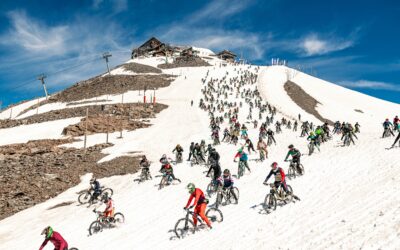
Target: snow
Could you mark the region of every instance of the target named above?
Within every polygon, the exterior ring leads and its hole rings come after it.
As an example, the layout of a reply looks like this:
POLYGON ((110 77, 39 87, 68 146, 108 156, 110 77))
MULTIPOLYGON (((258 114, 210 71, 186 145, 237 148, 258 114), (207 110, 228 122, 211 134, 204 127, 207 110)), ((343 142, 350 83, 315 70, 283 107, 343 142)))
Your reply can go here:
MULTIPOLYGON (((335 121, 337 120, 354 123, 359 122, 364 129, 377 131, 381 131, 381 123, 386 117, 392 119, 392 116, 399 113, 400 109, 400 105, 372 97, 328 82, 284 66, 272 66, 264 69, 260 74, 259 83, 259 87, 263 92, 270 103, 279 109, 285 111, 285 115, 294 118, 300 113, 304 113, 300 107, 291 100, 284 89, 284 83, 289 79, 301 87, 306 92, 315 99, 321 103, 315 108, 322 117, 335 121), (362 112, 358 112, 355 110, 361 110, 362 112)), ((318 121, 310 114, 305 114, 303 119, 308 120, 318 121)))
MULTIPOLYGON (((38 248, 43 240, 39 234, 45 226, 51 225, 68 240, 70 247, 75 246, 81 249, 299 249, 396 249, 400 244, 400 214, 398 190, 400 171, 395 152, 383 149, 390 144, 392 139, 379 139, 382 116, 388 115, 393 116, 400 106, 362 95, 298 72, 292 80, 324 105, 317 108, 321 115, 333 120, 352 120, 354 115, 360 123, 362 132, 355 146, 344 148, 339 146, 338 136, 323 145, 320 152, 310 157, 302 156, 302 163, 305 167, 306 175, 287 182, 302 200, 281 207, 269 214, 265 213, 261 205, 268 190, 262 183, 269 171, 271 162, 276 160, 286 171, 288 166, 283 160, 286 154, 288 144, 292 143, 305 153, 308 143, 296 133, 283 129, 285 133, 276 135, 278 145, 269 148, 269 159, 263 163, 249 161, 252 172, 234 183, 240 190, 239 204, 221 207, 225 220, 220 224, 215 224, 211 231, 203 230, 183 240, 173 238, 172 230, 177 220, 184 217, 183 208, 189 195, 185 189, 186 183, 193 182, 204 191, 209 181, 204 175, 206 168, 197 166, 191 168, 187 161, 174 167, 175 174, 183 182, 158 190, 157 185, 161 179, 154 177, 159 169, 158 159, 165 153, 172 156, 171 151, 178 142, 184 147, 186 158, 190 141, 209 140, 208 115, 197 107, 201 96, 202 80, 209 69, 209 78, 222 78, 228 72, 228 77, 237 76, 239 68, 246 69, 248 65, 240 66, 229 65, 225 67, 207 67, 170 69, 164 71, 180 75, 169 87, 157 90, 157 101, 170 106, 151 120, 151 127, 130 132, 124 131, 122 139, 115 139, 119 132, 111 135, 110 140, 115 145, 103 151, 109 154, 104 160, 138 151, 145 153, 152 162, 151 169, 153 180, 140 184, 132 182, 136 175, 116 176, 100 180, 101 184, 114 189, 114 199, 117 211, 125 214, 126 222, 122 227, 106 230, 94 236, 88 236, 88 227, 95 217, 90 208, 77 205, 77 192, 87 186, 90 175, 83 176, 81 184, 68 190, 54 198, 0 221, 0 249, 15 249, 38 248), (349 109, 358 108, 367 113, 337 112, 334 105, 342 110, 344 105, 349 109), (76 201, 71 205, 49 210, 50 207, 65 201, 76 201), (194 106, 190 106, 190 100, 194 100, 194 106)), ((315 120, 313 116, 302 111, 284 92, 283 85, 287 78, 287 68, 278 66, 261 68, 257 85, 263 96, 285 116, 296 117, 299 112, 304 119, 315 120)), ((30 138, 51 138, 67 123, 76 123, 74 119, 18 127, 0 131, 3 144, 13 141, 10 134, 17 135, 16 141, 26 141, 30 138)), ((222 169, 229 168, 233 173, 237 173, 237 163, 232 163, 237 146, 222 144, 216 148, 221 156, 222 169)), ((105 134, 88 135, 88 145, 105 142, 105 134)), ((157 63, 158 58, 134 59, 134 61, 149 65, 157 63)), ((254 144, 258 136, 258 130, 250 129, 249 134, 254 144)), ((133 91, 124 98, 127 102, 137 100, 133 91)), ((244 121, 248 108, 245 104, 239 120, 244 121)), ((253 154, 249 158, 253 160, 258 156, 253 154)), ((81 147, 80 142, 71 145, 81 147)))
POLYGON ((0 113, 0 119, 14 119, 18 117, 19 113, 20 113, 24 110, 38 103, 38 101, 40 102, 46 99, 45 98, 44 96, 43 98, 39 98, 31 100, 10 108, 8 108, 4 110, 0 113))

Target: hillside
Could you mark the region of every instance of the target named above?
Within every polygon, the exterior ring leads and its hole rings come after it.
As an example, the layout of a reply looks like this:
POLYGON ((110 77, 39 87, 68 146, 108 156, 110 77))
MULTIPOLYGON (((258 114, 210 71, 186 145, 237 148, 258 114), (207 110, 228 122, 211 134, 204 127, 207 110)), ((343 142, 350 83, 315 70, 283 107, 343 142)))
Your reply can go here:
MULTIPOLYGON (((156 102, 168 106, 150 117, 142 118, 151 126, 130 131, 123 130, 123 137, 119 139, 120 131, 110 132, 109 141, 113 144, 101 151, 103 157, 96 163, 105 165, 119 157, 146 155, 152 163, 150 168, 153 179, 140 184, 133 181, 139 175, 129 173, 100 179, 101 184, 113 188, 116 210, 124 214, 126 221, 121 227, 106 230, 93 236, 88 237, 88 227, 95 218, 92 209, 77 203, 77 192, 88 187, 91 173, 81 176, 81 182, 56 196, 0 221, 0 249, 23 249, 38 248, 44 239, 39 235, 44 227, 50 225, 64 236, 70 245, 81 249, 221 249, 285 249, 396 249, 400 244, 400 199, 397 194, 400 172, 398 161, 398 148, 384 150, 393 143, 393 138, 381 139, 382 121, 387 117, 391 118, 399 112, 400 105, 379 100, 282 66, 261 67, 226 63, 215 57, 206 49, 200 49, 200 57, 211 66, 164 68, 147 72, 148 68, 135 77, 159 76, 168 78, 168 84, 157 86, 157 90, 147 91, 147 100, 155 94, 156 102), (159 159, 163 153, 174 158, 171 152, 177 144, 183 145, 186 160, 190 143, 204 141, 212 144, 209 111, 216 117, 224 117, 220 133, 230 124, 224 114, 238 106, 243 105, 239 110, 238 121, 249 128, 249 137, 256 146, 260 124, 271 114, 265 109, 255 129, 252 120, 259 120, 259 107, 276 107, 277 111, 274 122, 283 118, 294 122, 301 113, 301 121, 307 120, 319 125, 325 120, 356 123, 362 124, 354 146, 343 147, 338 133, 321 145, 321 150, 308 157, 307 140, 299 132, 282 126, 283 133, 275 134, 277 144, 269 147, 268 159, 263 162, 258 161, 258 152, 249 154, 250 171, 234 183, 240 190, 239 204, 235 205, 219 206, 224 216, 224 222, 213 224, 213 230, 204 229, 184 239, 177 239, 172 231, 177 220, 185 216, 183 209, 189 196, 185 187, 190 181, 205 191, 210 179, 205 177, 206 166, 193 166, 187 161, 174 166, 174 174, 182 180, 181 184, 168 186, 158 190, 159 159), (305 168, 305 175, 287 181, 300 199, 267 212, 262 205, 269 188, 262 184, 270 169, 271 163, 275 161, 287 172, 289 164, 283 161, 289 144, 293 144, 303 153, 302 162, 305 168), (220 109, 208 110, 207 105, 215 107, 220 103, 220 109), (206 106, 199 107, 201 98, 206 106), (287 94, 290 86, 293 93, 287 94)), ((33 100, 14 107, 11 117, 18 120, 76 107, 98 106, 111 104, 143 102, 143 89, 127 84, 117 92, 109 93, 103 90, 76 98, 55 98, 41 104, 38 109, 34 106, 39 101, 33 100)), ((0 129, 1 145, 47 139, 66 139, 61 133, 66 126, 78 123, 83 117, 81 111, 76 116, 0 129)), ((224 142, 217 146, 222 170, 227 168, 236 176, 238 163, 232 161, 243 140, 236 145, 224 142)), ((127 62, 154 67, 166 62, 160 57, 131 59, 127 62)), ((87 136, 87 147, 105 143, 105 133, 95 133, 87 136)), ((76 141, 61 145, 67 148, 83 149, 83 136, 76 136, 76 141)), ((111 74, 124 79, 133 77, 123 69, 115 68, 111 74)), ((10 117, 10 110, 5 110, 0 115, 4 119, 10 117)), ((99 83, 112 76, 98 76, 99 83)), ((214 206, 215 196, 210 196, 210 205, 214 206)), ((95 86, 92 81, 86 86, 95 86)))

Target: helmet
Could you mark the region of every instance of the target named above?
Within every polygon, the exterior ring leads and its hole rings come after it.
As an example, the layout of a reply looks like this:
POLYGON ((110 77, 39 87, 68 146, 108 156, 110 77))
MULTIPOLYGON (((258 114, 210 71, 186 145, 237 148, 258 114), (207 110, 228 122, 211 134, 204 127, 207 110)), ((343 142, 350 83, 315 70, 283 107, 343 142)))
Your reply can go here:
POLYGON ((239 153, 242 153, 243 151, 243 147, 240 147, 238 150, 239 153))
POLYGON ((90 182, 91 184, 95 182, 96 180, 95 176, 94 178, 93 176, 90 180, 90 182))
POLYGON ((386 117, 385 121, 389 121, 388 117, 387 119, 386 117))
POLYGON ((229 169, 225 169, 223 172, 223 175, 227 175, 225 176, 230 175, 230 170, 229 169))
POLYGON ((105 193, 103 196, 104 203, 106 203, 112 198, 108 196, 108 193, 105 193))
POLYGON ((144 160, 146 160, 147 159, 145 155, 143 155, 142 158, 144 160))
POLYGON ((211 148, 213 146, 210 144, 208 144, 208 148, 211 148))
POLYGON ((287 147, 290 149, 294 148, 293 144, 291 144, 287 147))
POLYGON ((41 235, 45 235, 45 238, 48 239, 53 235, 53 230, 50 226, 46 226, 48 227, 44 228, 41 234, 41 235))
POLYGON ((279 165, 278 164, 277 162, 274 162, 271 164, 271 168, 275 168, 279 165))
POLYGON ((176 144, 178 145, 175 147, 180 148, 181 147, 180 144, 176 144))
POLYGON ((310 136, 313 136, 314 134, 314 132, 310 132, 310 136))
POLYGON ((187 188, 190 194, 194 192, 195 190, 195 185, 193 183, 189 183, 187 186, 187 188))
POLYGON ((162 158, 167 158, 166 154, 164 154, 163 153, 162 158))

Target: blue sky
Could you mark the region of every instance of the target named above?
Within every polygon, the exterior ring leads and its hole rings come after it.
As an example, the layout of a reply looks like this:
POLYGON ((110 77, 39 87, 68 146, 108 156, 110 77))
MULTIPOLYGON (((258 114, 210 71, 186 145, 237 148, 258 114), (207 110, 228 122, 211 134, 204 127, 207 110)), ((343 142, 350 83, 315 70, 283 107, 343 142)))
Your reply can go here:
POLYGON ((400 22, 400 1, 367 1, 328 1, 312 0, 308 1, 282 0, 220 0, 216 1, 184 0, 131 0, 40 0, 35 1, 27 0, 1 0, 0 5, 0 99, 4 106, 22 100, 44 95, 40 83, 35 77, 43 72, 48 76, 46 80, 50 92, 53 93, 71 85, 76 82, 104 72, 106 68, 101 56, 104 51, 112 52, 111 65, 115 66, 129 59, 131 48, 142 43, 151 36, 155 36, 168 43, 205 47, 215 50, 229 49, 239 54, 243 53, 244 57, 253 63, 262 65, 269 63, 272 57, 286 59, 292 67, 301 67, 305 72, 364 93, 400 104, 400 32, 398 26, 400 22))

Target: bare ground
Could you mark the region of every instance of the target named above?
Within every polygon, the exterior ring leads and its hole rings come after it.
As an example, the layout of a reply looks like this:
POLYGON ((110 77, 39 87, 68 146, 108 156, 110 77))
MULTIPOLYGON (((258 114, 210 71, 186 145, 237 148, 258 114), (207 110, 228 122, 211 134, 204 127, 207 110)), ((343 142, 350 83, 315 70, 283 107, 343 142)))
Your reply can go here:
POLYGON ((316 109, 317 104, 323 105, 321 103, 307 93, 299 86, 293 82, 289 81, 288 81, 284 84, 284 88, 287 93, 292 100, 300 107, 305 111, 313 115, 322 122, 327 122, 331 125, 333 125, 333 122, 321 116, 316 109))
POLYGON ((48 199, 54 197, 67 189, 76 185, 80 182, 80 176, 88 173, 92 173, 98 178, 135 173, 138 169, 139 157, 120 157, 110 161, 98 164, 97 162, 106 155, 100 152, 101 150, 113 144, 101 144, 88 148, 85 155, 83 149, 67 148, 57 146, 69 142, 73 139, 66 139, 62 140, 45 140, 33 141, 23 144, 15 144, 0 147, 0 166, 1 170, 0 181, 0 220, 48 199))
POLYGON ((126 119, 133 119, 150 118, 155 116, 155 113, 159 112, 167 107, 166 105, 157 103, 154 105, 145 104, 141 103, 128 103, 124 104, 117 104, 97 105, 93 105, 81 107, 77 107, 51 111, 44 113, 31 116, 24 119, 14 120, 0 120, 0 129, 5 128, 9 128, 18 126, 23 125, 33 124, 63 119, 86 116, 86 109, 89 109, 89 116, 97 116, 109 114, 115 117, 111 118, 112 119, 117 116, 122 116, 126 119))
POLYGON ((104 95, 115 95, 124 93, 131 90, 142 90, 146 87, 148 89, 160 88, 169 86, 171 82, 175 79, 172 75, 162 74, 157 75, 123 75, 99 76, 83 81, 79 82, 68 88, 52 96, 48 99, 36 104, 21 112, 19 116, 31 110, 49 103, 62 102, 74 102, 92 98, 104 95))

